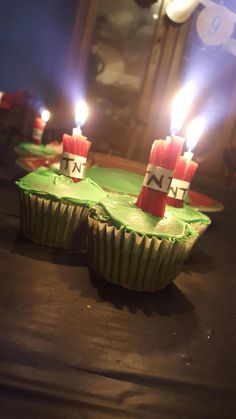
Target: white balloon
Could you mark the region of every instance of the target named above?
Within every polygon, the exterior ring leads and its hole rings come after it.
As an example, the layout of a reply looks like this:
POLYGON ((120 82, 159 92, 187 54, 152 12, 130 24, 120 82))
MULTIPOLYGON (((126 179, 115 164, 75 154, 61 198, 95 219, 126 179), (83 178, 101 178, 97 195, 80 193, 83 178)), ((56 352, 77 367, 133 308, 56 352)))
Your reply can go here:
POLYGON ((224 44, 230 39, 233 34, 234 30, 234 14, 227 9, 226 7, 215 4, 205 8, 198 16, 196 24, 197 32, 199 36, 205 45, 215 46, 219 46, 224 44))
POLYGON ((174 22, 177 23, 182 23, 186 21, 191 15, 197 7, 201 2, 200 0, 172 0, 171 2, 167 4, 166 11, 167 16, 174 22))

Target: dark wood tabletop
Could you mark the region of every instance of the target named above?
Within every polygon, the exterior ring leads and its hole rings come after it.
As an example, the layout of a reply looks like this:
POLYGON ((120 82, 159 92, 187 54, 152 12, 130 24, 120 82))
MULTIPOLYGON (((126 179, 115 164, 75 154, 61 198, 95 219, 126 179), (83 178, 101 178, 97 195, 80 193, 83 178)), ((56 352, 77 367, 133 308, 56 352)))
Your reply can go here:
POLYGON ((212 225, 196 245, 175 282, 164 290, 153 294, 132 292, 109 284, 91 275, 87 267, 87 256, 73 251, 64 251, 38 246, 30 242, 20 234, 18 196, 13 179, 21 173, 15 173, 11 179, 1 179, 0 184, 0 398, 1 417, 5 419, 18 417, 23 418, 151 418, 234 419, 236 415, 235 392, 235 331, 236 307, 235 302, 236 280, 235 222, 236 206, 235 193, 217 186, 199 185, 199 190, 225 203, 225 211, 211 214, 212 225))

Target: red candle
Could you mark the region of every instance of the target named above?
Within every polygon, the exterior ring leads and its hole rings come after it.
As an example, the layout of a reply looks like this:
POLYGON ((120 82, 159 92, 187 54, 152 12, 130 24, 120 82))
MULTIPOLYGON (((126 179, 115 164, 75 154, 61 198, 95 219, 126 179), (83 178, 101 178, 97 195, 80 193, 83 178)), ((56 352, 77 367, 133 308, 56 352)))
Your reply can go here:
POLYGON ((182 208, 184 204, 184 200, 188 191, 190 187, 191 182, 195 174, 198 167, 197 163, 191 160, 193 156, 192 151, 196 145, 203 131, 205 123, 204 118, 198 117, 189 124, 186 131, 187 145, 188 151, 183 154, 185 155, 180 157, 176 165, 174 173, 173 178, 168 196, 167 203, 168 204, 175 207, 182 208))
POLYGON ((41 117, 37 116, 38 117, 35 117, 33 129, 32 138, 34 143, 36 144, 40 144, 41 142, 45 127, 46 127, 46 124, 50 117, 50 113, 48 110, 44 109, 41 113, 41 117))
POLYGON ((146 211, 157 217, 164 217, 167 198, 171 183, 174 169, 182 150, 184 139, 180 137, 175 136, 170 139, 169 137, 166 141, 162 140, 157 140, 153 143, 150 155, 149 162, 141 191, 138 197, 136 205, 146 211))
POLYGON ((0 106, 2 109, 2 103, 1 103, 3 98, 5 94, 5 92, 0 91, 0 106))
POLYGON ((190 160, 183 156, 181 156, 177 162, 170 188, 167 199, 167 204, 179 208, 183 207, 185 197, 188 191, 193 177, 198 167, 197 163, 190 160))
POLYGON ((88 111, 87 106, 85 102, 78 102, 76 109, 76 118, 78 122, 79 120, 79 125, 75 128, 73 130, 72 136, 65 134, 63 136, 63 151, 61 159, 60 169, 60 173, 71 178, 73 182, 77 182, 81 181, 84 177, 85 169, 87 158, 91 143, 87 138, 83 136, 80 126, 84 123, 87 117, 88 111))

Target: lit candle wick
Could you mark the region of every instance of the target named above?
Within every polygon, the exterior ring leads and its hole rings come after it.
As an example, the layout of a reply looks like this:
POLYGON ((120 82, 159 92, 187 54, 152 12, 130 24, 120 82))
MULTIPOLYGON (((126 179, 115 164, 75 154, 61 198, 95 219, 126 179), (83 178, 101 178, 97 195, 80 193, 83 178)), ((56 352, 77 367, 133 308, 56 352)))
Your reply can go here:
POLYGON ((194 153, 190 151, 190 149, 184 153, 184 158, 185 158, 190 161, 192 160, 194 153))
POLYGON ((77 127, 73 128, 72 133, 73 136, 77 136, 82 134, 82 131, 80 126, 78 125, 77 127))
POLYGON ((178 135, 177 134, 177 130, 174 128, 172 128, 171 131, 171 137, 178 135))
POLYGON ((46 109, 43 109, 41 113, 41 118, 42 120, 45 124, 46 126, 46 124, 49 120, 51 115, 50 111, 46 109))
POLYGON ((194 119, 194 120, 190 122, 186 129, 187 149, 189 150, 184 153, 184 157, 188 160, 192 160, 193 156, 193 154, 192 150, 194 150, 196 145, 197 145, 198 141, 202 134, 204 130, 205 124, 205 119, 202 117, 198 117, 194 119))
POLYGON ((77 102, 75 108, 75 119, 77 126, 78 127, 73 128, 72 135, 74 136, 78 136, 82 134, 82 132, 81 128, 86 121, 88 116, 89 110, 86 102, 82 100, 81 100, 77 102))

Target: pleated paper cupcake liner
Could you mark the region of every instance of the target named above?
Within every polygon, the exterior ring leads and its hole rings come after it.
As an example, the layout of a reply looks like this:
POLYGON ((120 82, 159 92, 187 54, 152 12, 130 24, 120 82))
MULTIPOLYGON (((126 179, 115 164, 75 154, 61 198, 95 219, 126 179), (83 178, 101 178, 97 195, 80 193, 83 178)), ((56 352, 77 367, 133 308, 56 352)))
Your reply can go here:
POLYGON ((56 200, 49 199, 38 195, 20 191, 21 219, 21 230, 24 235, 35 243, 51 247, 65 249, 83 249, 86 243, 87 231, 87 222, 88 208, 56 200))
POLYGON ((16 157, 23 158, 41 158, 50 159, 48 160, 55 158, 56 154, 57 153, 46 154, 38 152, 39 153, 33 152, 32 152, 28 150, 21 149, 17 147, 14 148, 14 149, 16 156, 16 157))
POLYGON ((183 263, 187 257, 197 237, 191 237, 181 241, 174 240, 160 239, 153 237, 141 236, 134 232, 127 232, 122 229, 119 229, 104 222, 100 222, 89 216, 88 219, 88 251, 91 270, 100 275, 109 282, 136 291, 148 291, 152 292, 166 287, 177 275, 183 263))
POLYGON ((22 151, 16 148, 14 150, 17 157, 29 157, 29 155, 22 151))
MULTIPOLYGON (((21 150, 16 147, 15 150, 14 148, 17 157, 22 158, 33 157, 37 157, 39 158, 43 156, 40 154, 36 154, 26 150, 21 150)), ((52 157, 54 156, 50 156, 48 158, 52 157)))
POLYGON ((199 237, 206 231, 210 224, 203 223, 197 222, 193 222, 195 223, 189 223, 190 227, 197 233, 198 233, 199 237))

